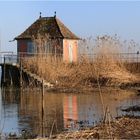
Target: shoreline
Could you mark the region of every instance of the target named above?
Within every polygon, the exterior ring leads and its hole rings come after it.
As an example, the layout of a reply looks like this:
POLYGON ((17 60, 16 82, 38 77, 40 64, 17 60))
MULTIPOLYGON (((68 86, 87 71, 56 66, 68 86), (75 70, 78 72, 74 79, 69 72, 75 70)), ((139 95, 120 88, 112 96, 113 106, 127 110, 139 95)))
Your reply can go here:
POLYGON ((75 131, 73 132, 69 132, 65 131, 59 134, 53 135, 51 137, 47 138, 41 138, 29 139, 32 140, 46 140, 55 139, 59 140, 66 139, 140 139, 140 117, 125 116, 123 117, 119 117, 114 120, 110 121, 112 122, 107 121, 106 123, 102 123, 94 127, 84 129, 84 130, 75 131))

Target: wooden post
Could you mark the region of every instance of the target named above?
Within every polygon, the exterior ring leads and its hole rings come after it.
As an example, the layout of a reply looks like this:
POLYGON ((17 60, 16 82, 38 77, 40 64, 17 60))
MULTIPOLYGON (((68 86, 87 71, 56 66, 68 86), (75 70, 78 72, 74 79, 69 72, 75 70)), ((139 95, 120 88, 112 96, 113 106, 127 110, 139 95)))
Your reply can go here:
POLYGON ((6 72, 5 59, 5 55, 4 58, 4 62, 3 75, 3 84, 5 87, 6 77, 6 72))
POLYGON ((44 80, 42 80, 42 99, 41 97, 42 103, 42 137, 45 137, 44 128, 45 130, 44 123, 44 80))
POLYGON ((10 82, 10 86, 13 86, 13 80, 11 74, 12 76, 11 70, 12 72, 12 66, 10 64, 9 72, 10 82))
POLYGON ((56 61, 56 44, 55 46, 55 63, 56 61))
POLYGON ((137 70, 138 72, 139 64, 139 51, 137 51, 137 70))
POLYGON ((20 87, 22 87, 22 62, 20 58, 20 87))

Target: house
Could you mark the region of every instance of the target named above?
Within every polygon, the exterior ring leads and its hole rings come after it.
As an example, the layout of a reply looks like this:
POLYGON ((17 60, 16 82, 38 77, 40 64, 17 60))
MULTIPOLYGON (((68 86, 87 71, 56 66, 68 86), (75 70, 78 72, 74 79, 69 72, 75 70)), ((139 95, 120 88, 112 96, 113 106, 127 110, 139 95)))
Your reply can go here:
POLYGON ((39 19, 38 19, 22 33, 19 36, 15 37, 15 40, 17 40, 17 53, 20 54, 26 54, 43 53, 47 54, 60 55, 62 56, 64 61, 71 62, 76 62, 77 60, 78 42, 79 38, 66 27, 56 16, 56 15, 53 17, 42 17, 41 14, 40 15, 39 19), (41 39, 40 43, 42 43, 39 46, 39 42, 38 42, 35 40, 39 39, 37 40, 41 39), (43 48, 42 45, 43 44, 43 48))

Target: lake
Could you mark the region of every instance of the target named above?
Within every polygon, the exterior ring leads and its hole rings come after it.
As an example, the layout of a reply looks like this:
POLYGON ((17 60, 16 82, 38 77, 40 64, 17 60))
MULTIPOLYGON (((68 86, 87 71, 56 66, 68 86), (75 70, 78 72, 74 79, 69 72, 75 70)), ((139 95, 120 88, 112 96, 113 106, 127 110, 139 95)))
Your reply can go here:
MULTIPOLYGON (((84 127, 91 127, 97 125, 103 118, 103 107, 98 89, 94 89, 96 90, 91 92, 77 93, 57 93, 45 92, 43 98, 41 91, 37 89, 24 89, 22 92, 18 89, 14 89, 0 89, 0 131, 3 135, 7 135, 10 133, 15 133, 18 135, 24 131, 30 132, 34 135, 39 136, 44 136, 42 135, 48 136, 52 134, 58 133, 64 130, 74 131, 80 129, 84 127)), ((112 117, 116 117, 122 115, 124 115, 128 112, 123 112, 120 110, 127 107, 136 105, 140 105, 140 97, 134 91, 130 91, 115 89, 103 88, 101 93, 103 100, 104 108, 108 107, 112 117)), ((129 114, 134 115, 140 115, 140 112, 129 112, 129 114)))

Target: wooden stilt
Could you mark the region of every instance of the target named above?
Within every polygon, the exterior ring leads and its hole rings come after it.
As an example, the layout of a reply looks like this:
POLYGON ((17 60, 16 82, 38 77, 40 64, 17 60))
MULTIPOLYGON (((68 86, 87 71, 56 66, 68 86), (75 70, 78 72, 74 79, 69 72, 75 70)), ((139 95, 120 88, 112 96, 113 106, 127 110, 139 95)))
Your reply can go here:
POLYGON ((21 88, 23 83, 22 76, 22 62, 20 58, 20 88, 21 88))
POLYGON ((6 82, 6 68, 5 61, 5 57, 4 55, 4 59, 3 72, 3 86, 5 86, 6 82))
POLYGON ((44 123, 44 80, 42 80, 42 137, 45 137, 45 133, 44 128, 45 130, 44 123))

